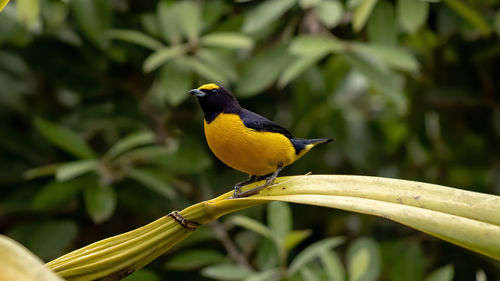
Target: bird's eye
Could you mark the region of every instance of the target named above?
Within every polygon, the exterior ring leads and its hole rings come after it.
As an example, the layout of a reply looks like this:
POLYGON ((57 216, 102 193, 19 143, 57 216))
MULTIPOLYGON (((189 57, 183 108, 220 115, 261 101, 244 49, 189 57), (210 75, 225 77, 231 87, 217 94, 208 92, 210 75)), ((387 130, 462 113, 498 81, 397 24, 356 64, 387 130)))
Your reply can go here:
POLYGON ((210 92, 213 94, 217 94, 219 92, 215 89, 214 89, 210 92))

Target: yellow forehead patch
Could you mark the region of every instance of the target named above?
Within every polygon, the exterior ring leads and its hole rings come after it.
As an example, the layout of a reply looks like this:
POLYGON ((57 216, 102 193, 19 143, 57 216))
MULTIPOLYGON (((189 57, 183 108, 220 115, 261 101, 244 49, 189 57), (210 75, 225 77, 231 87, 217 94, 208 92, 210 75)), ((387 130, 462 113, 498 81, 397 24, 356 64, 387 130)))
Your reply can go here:
POLYGON ((208 83, 210 84, 205 84, 199 87, 198 90, 209 90, 217 89, 221 88, 217 85, 213 83, 208 83))

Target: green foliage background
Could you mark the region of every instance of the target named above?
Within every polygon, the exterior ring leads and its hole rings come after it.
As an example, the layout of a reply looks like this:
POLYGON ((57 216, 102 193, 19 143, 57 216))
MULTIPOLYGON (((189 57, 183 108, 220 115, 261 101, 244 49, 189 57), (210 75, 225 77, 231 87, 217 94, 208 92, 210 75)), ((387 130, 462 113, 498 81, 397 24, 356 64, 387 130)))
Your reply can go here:
MULTIPOLYGON (((207 82, 217 82, 234 91, 243 106, 278 122, 300 137, 336 137, 336 142, 318 147, 282 174, 314 173, 375 175, 428 182, 493 194, 500 194, 500 104, 500 1, 478 1, 348 0, 186 1, 18 0, 8 4, 0 16, 0 231, 20 242, 46 261, 97 240, 135 228, 167 213, 226 191, 246 176, 226 167, 210 153, 203 137, 201 109, 186 91, 207 82)), ((270 238, 258 239, 259 228, 248 222, 249 217, 266 223, 274 234, 283 235, 295 228, 295 245, 284 258, 290 260, 310 244, 327 237, 345 236, 344 244, 333 251, 335 258, 321 256, 323 265, 332 265, 332 258, 344 264, 350 280, 438 280, 479 280, 499 278, 499 263, 383 219, 311 207, 281 205, 265 212, 264 207, 254 208, 216 225, 203 227, 179 248, 131 277, 137 280, 159 280, 166 277, 198 280, 233 273, 232 280, 243 280, 248 269, 228 257, 219 232, 227 233, 248 260, 252 271, 262 272, 274 268, 279 257, 270 238), (367 274, 353 272, 351 268, 366 268, 367 274)), ((312 280, 338 276, 314 263, 292 279, 312 280)))

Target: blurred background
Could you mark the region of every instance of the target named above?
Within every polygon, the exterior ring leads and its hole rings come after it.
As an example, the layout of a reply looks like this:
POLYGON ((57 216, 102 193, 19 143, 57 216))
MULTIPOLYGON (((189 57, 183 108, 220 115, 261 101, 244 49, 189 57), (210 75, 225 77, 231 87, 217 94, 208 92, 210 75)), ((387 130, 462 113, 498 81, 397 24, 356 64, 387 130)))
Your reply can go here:
MULTIPOLYGON (((283 125, 295 135, 303 138, 334 137, 338 141, 318 147, 283 172, 282 176, 311 173, 369 175, 421 181, 492 194, 500 194, 500 1, 454 0, 432 1, 396 0, 136 1, 114 0, 11 0, 0 15, 0 232, 20 242, 45 261, 95 241, 139 227, 165 214, 230 190, 234 184, 247 176, 225 166, 210 153, 204 138, 202 111, 187 91, 207 82, 216 82, 232 90, 245 107, 283 125)), ((289 280, 499 280, 500 263, 384 219, 317 207, 275 203, 246 210, 199 229, 186 241, 126 280, 243 280, 253 275, 258 280, 281 280, 283 271, 296 272, 289 280), (307 252, 308 246, 319 241, 329 244, 326 251, 306 265, 290 266, 296 257, 307 252), (262 226, 282 238, 279 243, 261 234, 262 226), (279 247, 286 248, 284 257, 279 247)))

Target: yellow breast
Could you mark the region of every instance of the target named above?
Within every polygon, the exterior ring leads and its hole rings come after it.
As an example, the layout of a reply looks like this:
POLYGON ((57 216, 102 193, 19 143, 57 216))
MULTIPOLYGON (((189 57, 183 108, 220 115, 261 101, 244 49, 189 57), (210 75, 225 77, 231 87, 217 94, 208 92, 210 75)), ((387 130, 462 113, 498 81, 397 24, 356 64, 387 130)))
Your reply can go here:
POLYGON ((296 159, 295 149, 288 138, 282 134, 269 132, 260 132, 249 128, 244 125, 238 114, 231 114, 221 113, 212 122, 204 124, 206 138, 209 146, 213 153, 223 162, 227 165, 235 169, 251 175, 265 175, 274 172, 279 165, 287 166, 293 163, 296 159))

